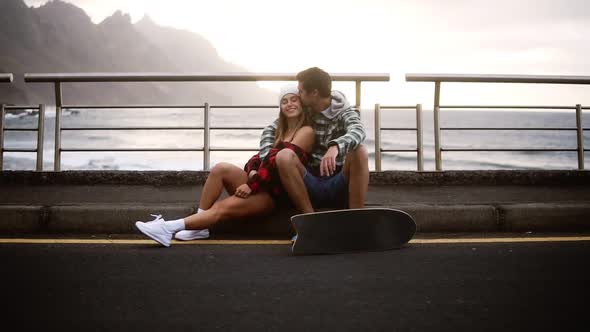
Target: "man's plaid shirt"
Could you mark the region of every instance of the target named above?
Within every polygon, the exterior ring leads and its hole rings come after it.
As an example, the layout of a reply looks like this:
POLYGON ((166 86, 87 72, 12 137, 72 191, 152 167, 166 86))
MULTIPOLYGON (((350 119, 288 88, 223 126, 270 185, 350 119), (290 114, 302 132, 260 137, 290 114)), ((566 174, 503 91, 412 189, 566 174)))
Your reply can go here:
MULTIPOLYGON (((364 140, 366 136, 365 130, 360 118, 360 114, 354 106, 341 110, 337 115, 330 119, 322 113, 316 113, 313 117, 313 126, 316 134, 314 147, 311 155, 310 166, 314 173, 319 173, 319 168, 321 160, 331 145, 338 145, 338 155, 336 159, 337 166, 342 166, 347 153, 357 148, 364 140)), ((273 145, 275 137, 275 133, 278 123, 278 119, 263 130, 261 137, 260 148, 260 158, 265 159, 273 145)))

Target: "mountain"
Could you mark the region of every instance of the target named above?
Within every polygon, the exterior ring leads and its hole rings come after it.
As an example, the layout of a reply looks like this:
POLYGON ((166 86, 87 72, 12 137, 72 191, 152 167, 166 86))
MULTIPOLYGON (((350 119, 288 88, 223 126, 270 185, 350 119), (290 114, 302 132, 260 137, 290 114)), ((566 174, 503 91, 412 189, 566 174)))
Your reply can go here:
MULTIPOLYGON (((33 83, 24 84, 23 73, 114 72, 130 72, 145 73, 158 72, 183 73, 248 72, 242 68, 227 62, 220 57, 212 43, 205 38, 193 32, 160 26, 147 16, 133 25, 129 15, 118 11, 98 24, 93 23, 90 18, 82 9, 61 0, 53 0, 37 8, 29 7, 21 0, 0 0, 0 72, 15 74, 14 84, 0 84, 0 103, 31 104, 54 103, 53 84, 33 83)), ((158 103, 177 104, 200 104, 206 102, 217 104, 267 104, 274 101, 274 94, 267 90, 258 88, 255 83, 67 83, 63 90, 64 104, 154 104, 158 103)))

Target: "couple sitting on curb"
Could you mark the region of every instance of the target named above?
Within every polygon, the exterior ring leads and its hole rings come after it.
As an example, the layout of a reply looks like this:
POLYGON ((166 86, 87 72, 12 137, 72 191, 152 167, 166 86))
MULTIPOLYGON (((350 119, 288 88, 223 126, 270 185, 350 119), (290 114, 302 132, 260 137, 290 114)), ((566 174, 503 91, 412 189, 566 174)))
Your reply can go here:
POLYGON ((362 144, 366 135, 357 109, 348 102, 341 92, 331 90, 331 75, 314 66, 297 74, 298 86, 287 86, 282 89, 279 96, 280 113, 278 119, 264 129, 261 137, 260 151, 250 159, 243 169, 228 163, 219 163, 214 166, 204 185, 197 213, 181 219, 166 221, 159 215, 152 215, 157 219, 146 222, 136 221, 136 227, 143 233, 166 247, 170 246, 173 237, 179 240, 195 240, 209 237, 209 227, 220 221, 272 214, 276 207, 282 203, 292 204, 302 213, 310 213, 319 208, 363 208, 369 180, 368 152, 362 144), (231 196, 218 201, 224 188, 231 196))

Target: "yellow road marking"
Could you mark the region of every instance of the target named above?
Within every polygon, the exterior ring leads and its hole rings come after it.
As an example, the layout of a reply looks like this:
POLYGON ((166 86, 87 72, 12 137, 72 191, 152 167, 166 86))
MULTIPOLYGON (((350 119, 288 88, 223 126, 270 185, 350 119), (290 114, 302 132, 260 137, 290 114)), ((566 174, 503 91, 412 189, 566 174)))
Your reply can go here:
MULTIPOLYGON (((157 242, 147 239, 138 240, 140 239, 46 239, 10 238, 0 239, 0 243, 33 244, 153 244, 157 242)), ((291 240, 205 240, 183 241, 172 240, 172 244, 187 244, 218 245, 233 245, 237 244, 252 245, 268 245, 291 244, 291 240)))
POLYGON ((410 241, 410 243, 421 244, 445 244, 468 243, 515 243, 538 242, 563 242, 586 241, 590 241, 590 236, 580 236, 576 237, 572 236, 570 237, 541 237, 519 238, 474 238, 452 239, 451 238, 445 239, 444 238, 438 239, 415 239, 410 241))
MULTIPOLYGON (((567 237, 536 237, 522 238, 508 237, 504 238, 500 237, 496 238, 465 238, 457 239, 449 238, 427 239, 414 239, 409 242, 411 244, 449 244, 472 243, 516 243, 539 242, 561 242, 590 241, 590 236, 569 236, 567 237)), ((0 240, 0 244, 155 244, 155 241, 147 239, 48 239, 20 238, 4 238, 0 240)), ((195 240, 193 241, 172 241, 173 244, 210 245, 284 245, 291 244, 291 240, 195 240)))

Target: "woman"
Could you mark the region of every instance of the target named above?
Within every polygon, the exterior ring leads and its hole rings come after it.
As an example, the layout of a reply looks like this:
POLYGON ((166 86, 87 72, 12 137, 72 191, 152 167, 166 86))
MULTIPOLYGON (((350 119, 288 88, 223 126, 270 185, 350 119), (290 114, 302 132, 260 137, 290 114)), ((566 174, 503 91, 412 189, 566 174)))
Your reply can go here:
POLYGON ((274 160, 278 151, 285 148, 293 150, 299 157, 302 163, 306 164, 314 142, 315 136, 308 117, 304 111, 295 85, 289 85, 282 88, 279 97, 279 105, 280 109, 279 118, 264 130, 261 139, 261 149, 259 153, 251 158, 243 169, 228 163, 219 163, 211 171, 205 183, 199 204, 198 212, 185 218, 168 221, 162 219, 160 215, 152 215, 157 219, 147 222, 136 221, 136 227, 143 233, 166 247, 170 246, 173 236, 180 240, 189 240, 200 239, 209 237, 209 227, 220 221, 268 214, 272 212, 278 202, 286 198, 286 194, 282 189, 274 160), (218 201, 224 187, 231 196, 218 201), (276 131, 276 137, 269 133, 276 131))

